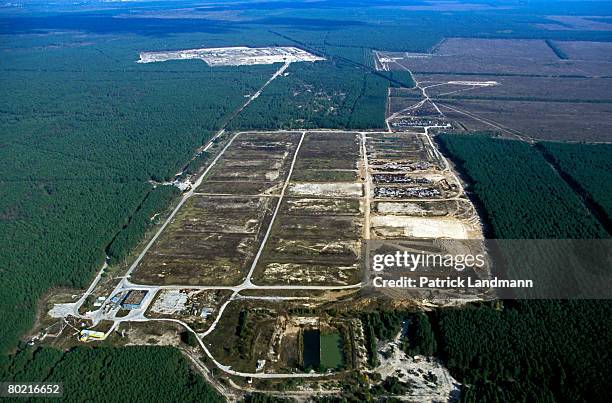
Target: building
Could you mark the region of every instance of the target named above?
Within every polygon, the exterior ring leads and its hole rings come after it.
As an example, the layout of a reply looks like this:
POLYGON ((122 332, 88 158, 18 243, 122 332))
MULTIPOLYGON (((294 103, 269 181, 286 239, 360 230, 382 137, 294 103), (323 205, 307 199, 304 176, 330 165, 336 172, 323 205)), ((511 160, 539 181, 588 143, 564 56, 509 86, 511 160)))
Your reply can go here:
POLYGON ((85 329, 80 331, 79 340, 83 342, 87 342, 97 340, 103 340, 106 338, 106 334, 103 332, 96 331, 85 329))
POLYGON ((130 290, 124 298, 120 305, 124 309, 135 309, 139 308, 141 304, 148 292, 147 290, 130 290))

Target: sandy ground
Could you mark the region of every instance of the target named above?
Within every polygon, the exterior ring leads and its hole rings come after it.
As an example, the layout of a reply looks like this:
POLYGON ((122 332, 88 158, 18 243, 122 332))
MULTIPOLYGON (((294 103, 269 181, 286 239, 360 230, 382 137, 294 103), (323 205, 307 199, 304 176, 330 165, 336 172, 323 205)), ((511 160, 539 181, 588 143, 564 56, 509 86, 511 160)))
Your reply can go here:
POLYGON ((181 292, 177 290, 168 290, 166 291, 162 291, 161 293, 155 301, 151 308, 152 312, 164 314, 174 314, 183 311, 188 298, 188 294, 181 292))
POLYGON ((406 355, 399 347, 399 343, 396 339, 385 346, 379 351, 378 356, 380 364, 374 371, 380 374, 383 379, 390 377, 396 377, 401 381, 411 384, 411 390, 408 396, 416 401, 445 401, 454 400, 459 397, 461 384, 452 377, 448 371, 439 361, 432 357, 425 357, 419 356, 411 357, 406 355), (380 354, 381 350, 385 354, 380 354))
POLYGON ((258 48, 240 47, 207 48, 179 50, 174 51, 144 52, 140 53, 140 58, 136 63, 143 63, 162 62, 170 60, 178 60, 201 59, 210 66, 232 66, 266 64, 300 62, 314 62, 326 59, 311 54, 301 49, 293 47, 270 47, 258 48))
POLYGON ((344 266, 337 266, 333 267, 292 263, 270 263, 265 266, 263 280, 269 282, 278 282, 279 277, 292 283, 309 284, 313 283, 317 284, 336 285, 348 285, 348 280, 352 274, 359 270, 358 265, 344 266))
POLYGON ((372 216, 371 220, 374 231, 389 236, 403 236, 413 238, 441 238, 464 239, 468 238, 468 232, 464 224, 457 220, 450 218, 434 218, 407 216, 372 216))
POLYGON ((382 214, 405 214, 413 216, 414 215, 418 216, 421 215, 442 215, 448 212, 444 209, 435 210, 427 209, 423 208, 419 203, 413 202, 379 202, 378 205, 377 211, 382 214))
POLYGON ((341 197, 361 197, 363 193, 362 185, 360 183, 346 182, 340 182, 336 183, 294 183, 289 186, 289 193, 294 195, 305 196, 341 197))

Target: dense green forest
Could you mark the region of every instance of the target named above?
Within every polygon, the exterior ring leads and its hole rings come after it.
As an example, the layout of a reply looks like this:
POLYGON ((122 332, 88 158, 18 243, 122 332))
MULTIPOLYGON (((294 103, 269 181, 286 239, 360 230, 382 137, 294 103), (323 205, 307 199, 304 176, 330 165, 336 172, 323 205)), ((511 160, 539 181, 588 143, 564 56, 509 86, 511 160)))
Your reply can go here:
POLYGON ((507 302, 504 310, 497 310, 487 305, 461 310, 441 310, 433 315, 439 330, 438 336, 441 341, 439 356, 445 360, 452 375, 469 387, 464 387, 462 400, 468 402, 495 401, 577 401, 605 402, 612 379, 609 369, 612 365, 610 350, 612 343, 612 302, 599 300, 563 301, 544 300, 540 301, 519 301, 507 302))
POLYGON ((368 354, 368 365, 375 367, 378 363, 378 359, 376 355, 377 347, 376 340, 387 341, 394 339, 401 330, 403 333, 401 348, 409 355, 422 355, 429 356, 434 355, 437 349, 435 336, 428 316, 421 312, 409 312, 398 310, 380 310, 361 314, 361 319, 364 329, 364 334, 366 341, 366 347, 368 354))
POLYGON ((74 37, 52 36, 45 39, 26 37, 20 41, 16 39, 10 56, 1 58, 2 82, 0 89, 0 175, 4 191, 0 193, 0 254, 4 285, 0 291, 0 318, 11 325, 0 328, 0 350, 5 351, 14 346, 18 336, 31 326, 35 304, 42 293, 52 286, 85 287, 104 259, 106 248, 115 240, 109 251, 115 257, 120 257, 139 240, 149 214, 168 202, 170 194, 153 191, 148 181, 169 179, 188 161, 196 148, 204 142, 244 100, 243 96, 262 85, 274 70, 273 66, 210 69, 198 61, 144 65, 134 63, 140 49, 163 45, 154 40, 117 43, 105 37, 90 45, 61 47, 62 41, 76 41, 74 37))
POLYGON ((569 179, 579 192, 584 192, 597 206, 608 219, 612 216, 612 195, 610 191, 612 187, 612 144, 570 144, 551 142, 545 142, 540 144, 547 156, 551 158, 556 167, 569 179))
POLYGON ((142 203, 136 210, 130 218, 129 221, 112 240, 107 249, 107 254, 111 259, 112 264, 125 258, 130 251, 135 247, 140 240, 144 232, 156 222, 155 217, 163 208, 169 204, 172 199, 180 193, 177 187, 166 185, 164 186, 157 186, 150 191, 142 203))
MULTIPOLYGON (((483 304, 472 309, 454 309, 440 310, 431 315, 438 338, 437 349, 439 356, 445 359, 453 376, 470 386, 464 388, 463 401, 604 401, 612 380, 609 369, 612 365, 612 303, 608 300, 587 300, 561 301, 544 300, 540 301, 506 301, 503 309, 483 304)), ((601 225, 590 215, 578 197, 545 160, 535 147, 516 141, 493 139, 482 135, 440 135, 440 141, 469 179, 477 201, 485 208, 487 221, 494 237, 511 239, 568 238, 587 238, 608 237, 601 225)), ((568 145, 581 158, 589 159, 581 151, 582 145, 568 145)), ((582 183, 586 187, 593 186, 593 182, 585 176, 582 183)))
MULTIPOLYGON (((535 8, 528 13, 414 11, 382 7, 370 10, 371 3, 325 2, 294 8, 280 1, 272 19, 265 5, 249 7, 245 3, 218 5, 220 13, 204 18, 130 18, 130 13, 147 12, 147 5, 118 4, 81 13, 80 5, 58 4, 53 12, 37 3, 20 10, 7 8, 0 16, 0 166, 0 242, 0 270, 3 282, 0 295, 0 353, 15 348, 17 340, 32 324, 35 306, 40 296, 52 286, 85 287, 107 253, 120 260, 142 235, 153 212, 169 202, 172 194, 152 190, 148 180, 169 180, 190 158, 193 152, 227 121, 229 115, 263 84, 279 66, 209 67, 199 60, 136 65, 139 51, 217 46, 298 45, 327 57, 328 62, 291 65, 287 77, 280 77, 230 127, 239 128, 318 127, 382 127, 386 86, 412 84, 403 72, 388 75, 372 72, 372 50, 429 51, 446 36, 612 41, 611 32, 536 28, 537 23, 550 23, 545 13, 564 14, 563 5, 549 5, 544 12, 535 8), (234 12, 237 6, 240 19, 225 18, 234 12)), ((87 392, 97 393, 97 399, 116 398, 117 393, 158 401, 207 400, 210 391, 188 370, 176 351, 152 349, 77 349, 65 354, 54 350, 23 350, 12 356, 0 355, 3 379, 75 379, 81 392, 68 397, 79 401, 91 400, 87 392), (171 388, 164 380, 183 386, 171 388)), ((521 193, 523 201, 552 203, 555 209, 522 211, 490 183, 496 179, 484 170, 502 165, 497 157, 482 160, 472 179, 484 184, 477 194, 497 221, 490 224, 498 236, 537 237, 556 233, 571 237, 603 236, 602 227, 580 207, 580 201, 555 190, 553 199, 537 196, 550 190, 541 184, 521 193), (566 223, 569 210, 577 214, 574 231, 566 223), (535 233, 523 229, 536 222, 535 233), (561 208, 559 216, 551 217, 556 208, 561 208)), ((547 180, 516 165, 512 172, 539 181, 547 180)), ((596 3, 580 6, 584 15, 602 15, 596 3)), ((456 145, 454 152, 464 159, 469 149, 456 145)), ((153 3, 152 10, 162 12, 173 6, 153 3)), ((541 162, 531 162, 531 169, 542 169, 541 162)), ((440 342, 438 352, 451 343, 440 342)), ((512 192, 520 187, 515 179, 512 192)))
POLYGON ((482 135, 461 135, 448 134, 439 136, 441 144, 473 182, 473 190, 483 207, 494 238, 515 239, 562 239, 566 238, 587 239, 608 237, 606 231, 585 206, 580 198, 564 180, 551 168, 542 155, 530 145, 524 142, 489 138, 482 135))
POLYGON ((266 89, 250 107, 243 111, 239 119, 235 119, 230 127, 236 129, 264 128, 269 129, 292 128, 383 128, 387 89, 391 83, 385 78, 341 61, 329 62, 303 63, 293 64, 287 71, 287 75, 279 77, 266 89))
POLYGON ((222 402, 222 397, 206 383, 202 377, 191 369, 179 351, 170 347, 157 347, 95 348, 79 347, 65 353, 52 348, 43 348, 23 350, 9 361, 5 356, 0 356, 0 378, 4 381, 22 381, 59 382, 63 383, 64 393, 62 401, 69 402, 95 401, 100 402, 132 401, 173 402, 222 402))
MULTIPOLYGON (((4 191, 0 193, 0 257, 4 281, 0 294, 0 317, 5 324, 0 331, 0 350, 4 352, 15 347, 17 338, 32 325, 34 310, 40 296, 51 287, 64 286, 84 289, 108 253, 113 264, 125 257, 151 223, 150 218, 168 204, 174 193, 166 187, 153 190, 148 180, 167 181, 186 164, 196 148, 205 142, 244 101, 244 96, 255 92, 279 66, 209 67, 199 60, 137 65, 138 51, 199 46, 204 41, 227 45, 247 42, 252 45, 294 44, 265 29, 253 31, 204 33, 166 37, 150 37, 126 34, 117 42, 113 36, 92 36, 66 33, 15 37, 0 46, 7 56, 1 59, 0 115, 0 172, 4 191)), ((302 117, 310 127, 376 127, 384 125, 385 93, 390 81, 365 68, 341 61, 293 65, 287 77, 280 77, 278 88, 270 86, 271 93, 277 95, 297 87, 305 93, 290 108, 280 109, 275 124, 257 114, 279 100, 263 96, 245 110, 239 126, 264 128, 289 127, 302 117), (308 88, 334 92, 338 103, 317 104, 328 100, 308 88), (305 110, 297 110, 298 104, 308 105, 305 110)), ((362 49, 363 60, 371 59, 371 52, 362 49)))

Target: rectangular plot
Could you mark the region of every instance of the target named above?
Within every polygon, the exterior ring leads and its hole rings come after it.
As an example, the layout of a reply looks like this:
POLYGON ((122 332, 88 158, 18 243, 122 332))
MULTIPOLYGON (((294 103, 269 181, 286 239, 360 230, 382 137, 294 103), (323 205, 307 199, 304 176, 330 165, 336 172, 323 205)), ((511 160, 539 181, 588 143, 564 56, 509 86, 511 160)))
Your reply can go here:
POLYGON ((608 142, 612 140, 612 104, 562 103, 511 101, 501 101, 457 100, 443 103, 459 110, 468 112, 482 120, 477 120, 464 114, 445 109, 443 110, 448 118, 457 120, 469 130, 494 130, 491 125, 484 123, 482 119, 488 120, 506 128, 512 129, 522 134, 540 139, 553 140, 579 140, 608 142))
POLYGON ((294 170, 291 180, 298 182, 347 182, 356 181, 358 173, 356 170, 327 170, 305 169, 300 170, 294 170))
POLYGON ((150 284, 233 285, 243 280, 270 221, 272 211, 278 199, 273 197, 252 198, 203 196, 195 195, 184 206, 146 255, 133 274, 134 281, 150 284))
POLYGON ((238 284, 243 278, 257 246, 256 236, 227 234, 209 234, 205 236, 187 236, 175 234, 162 242, 148 253, 132 276, 137 283, 169 285, 173 284, 180 285, 231 285, 238 284))
POLYGON ((275 182, 255 181, 210 181, 202 184, 197 190, 202 193, 211 194, 249 195, 263 195, 261 196, 276 194, 280 193, 283 184, 275 182))
POLYGON ((608 42, 571 41, 554 41, 555 45, 561 49, 568 57, 569 59, 586 60, 592 60, 612 62, 612 43, 608 42))
POLYGON ((361 241, 356 239, 354 240, 335 240, 313 239, 288 239, 275 237, 269 240, 266 246, 266 261, 302 263, 307 262, 312 262, 334 264, 341 264, 356 263, 359 256, 361 241))
POLYGON ((310 196, 315 197, 354 197, 358 198, 363 196, 363 184, 356 182, 343 182, 327 183, 308 182, 304 183, 291 183, 288 188, 289 194, 295 196, 302 196, 306 197, 310 196))
MULTIPOLYGON (((383 60, 394 60, 395 62, 386 64, 390 70, 400 70, 408 69, 415 73, 462 73, 469 74, 478 73, 498 75, 513 75, 582 76, 599 76, 606 75, 609 70, 608 58, 604 57, 592 59, 561 60, 543 40, 491 39, 459 38, 449 38, 432 54, 411 54, 392 52, 379 52, 383 60)), ((593 57, 593 50, 586 50, 590 46, 581 44, 582 50, 577 50, 577 56, 593 57)), ((573 52, 570 44, 565 48, 561 47, 559 42, 554 42, 564 52, 573 52)))
POLYGON ((265 210, 270 208, 268 200, 262 198, 246 197, 232 197, 204 196, 196 195, 190 199, 179 213, 168 229, 179 233, 195 234, 209 232, 253 234, 259 232, 265 210))
POLYGON ((369 137, 366 145, 368 153, 370 167, 375 172, 408 172, 425 170, 430 169, 441 169, 443 165, 439 158, 434 152, 424 136, 413 134, 394 135, 378 135, 369 137))
POLYGON ((359 158, 359 139, 356 133, 334 132, 316 133, 310 132, 305 136, 295 168, 298 171, 304 169, 355 169, 359 158))
POLYGON ((362 215, 361 201, 357 199, 340 199, 336 198, 332 199, 302 198, 285 198, 281 206, 280 216, 297 215, 297 216, 312 215, 323 215, 327 216, 332 215, 362 215))
POLYGON ((303 158, 297 161, 295 167, 296 170, 334 170, 339 169, 348 170, 352 170, 357 168, 357 160, 344 157, 337 159, 313 158, 303 158))
MULTIPOLYGON (((487 98, 501 100, 505 99, 516 100, 523 98, 527 101, 544 100, 608 100, 612 98, 612 79, 608 78, 548 77, 492 76, 466 75, 417 75, 418 79, 438 86, 427 89, 431 97, 439 100, 457 98, 487 98), (466 82, 484 82, 494 80, 498 85, 484 86, 471 86, 465 85, 458 87, 445 84, 453 81, 466 82)), ((413 95, 400 90, 394 93, 399 96, 413 95)), ((413 99, 408 99, 401 104, 414 103, 413 99)))
POLYGON ((341 286, 359 283, 362 272, 359 265, 321 264, 307 262, 295 263, 287 263, 269 262, 264 264, 257 276, 258 283, 265 284, 314 285, 337 285, 341 286))
POLYGON ((355 217, 345 216, 312 216, 306 217, 286 216, 284 217, 277 217, 274 227, 274 234, 287 239, 300 238, 340 239, 357 239, 361 237, 362 227, 361 219, 355 217))
POLYGON ((287 177, 301 134, 297 133, 276 132, 274 133, 242 133, 237 136, 218 162, 197 190, 206 193, 243 194, 271 193, 278 190, 287 177), (251 185, 252 182, 261 182, 262 184, 258 186, 251 185), (222 183, 227 186, 220 186, 215 183, 222 183))

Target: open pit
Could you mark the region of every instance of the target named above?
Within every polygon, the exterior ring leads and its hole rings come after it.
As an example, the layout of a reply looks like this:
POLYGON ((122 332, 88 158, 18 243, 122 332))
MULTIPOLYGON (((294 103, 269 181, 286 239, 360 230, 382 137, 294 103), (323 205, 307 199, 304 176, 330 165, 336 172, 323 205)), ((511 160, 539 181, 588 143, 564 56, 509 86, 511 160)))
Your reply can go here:
POLYGON ((234 66, 268 64, 279 63, 312 62, 324 60, 324 58, 314 55, 304 50, 294 47, 263 47, 259 48, 243 47, 223 47, 221 48, 208 48, 190 49, 173 51, 141 52, 140 58, 136 63, 144 63, 163 62, 173 60, 185 60, 198 59, 203 61, 211 67, 218 66, 234 66))

